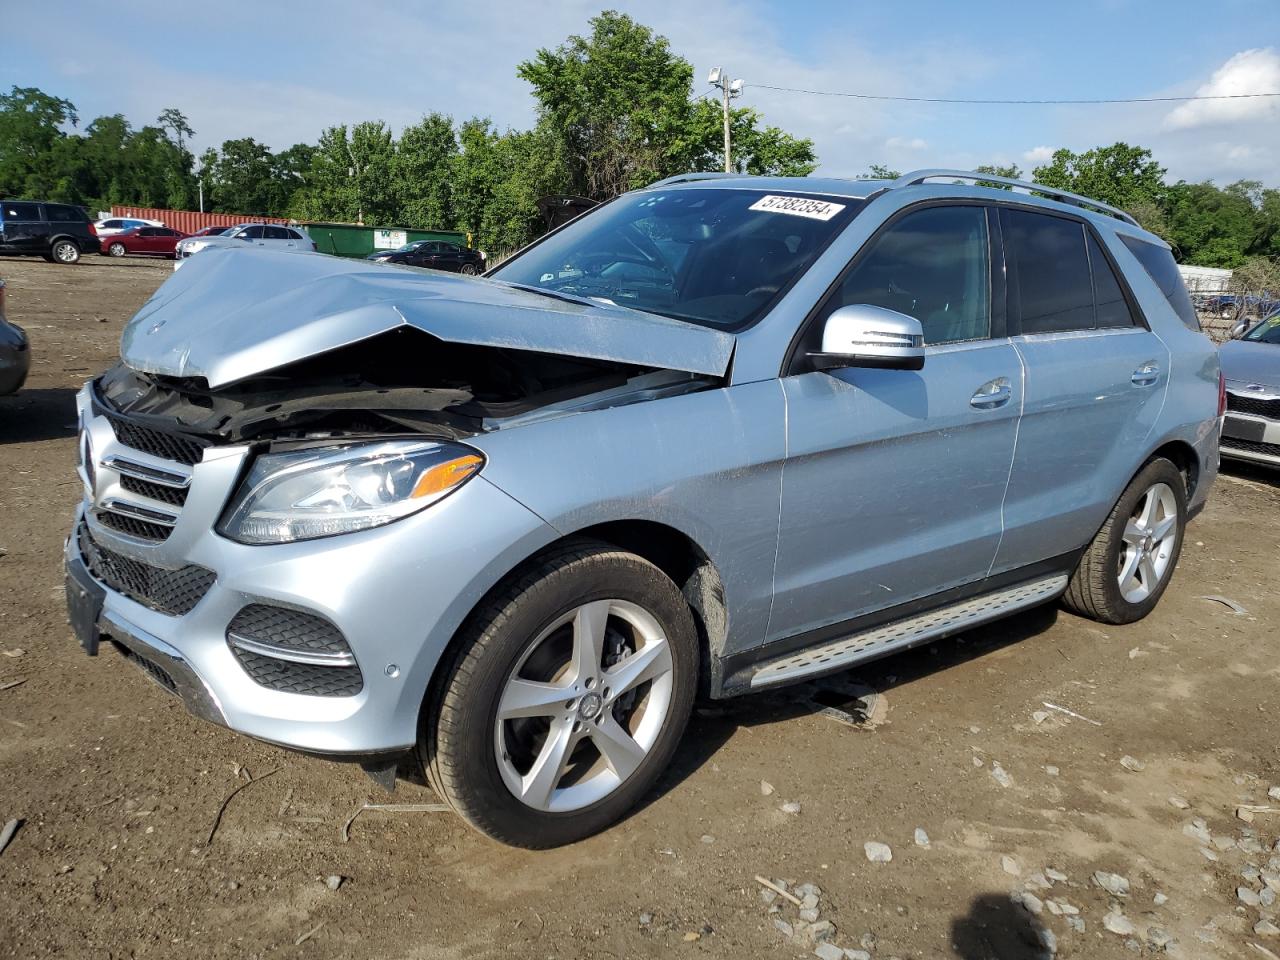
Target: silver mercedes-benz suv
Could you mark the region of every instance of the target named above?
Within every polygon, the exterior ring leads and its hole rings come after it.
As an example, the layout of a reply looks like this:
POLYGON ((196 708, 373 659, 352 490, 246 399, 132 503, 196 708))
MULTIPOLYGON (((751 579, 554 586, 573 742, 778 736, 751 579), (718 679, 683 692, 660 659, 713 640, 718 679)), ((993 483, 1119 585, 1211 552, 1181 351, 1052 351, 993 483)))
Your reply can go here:
POLYGON ((1217 471, 1222 389, 1215 348, 1201 332, 1167 246, 1120 211, 1081 197, 1013 181, 996 190, 989 175, 927 169, 892 182, 687 175, 629 193, 552 232, 480 280, 318 255, 210 249, 168 280, 126 326, 119 363, 80 392, 80 476, 86 492, 66 548, 70 618, 87 653, 110 643, 201 717, 284 747, 357 758, 384 784, 412 751, 438 793, 475 827, 504 842, 532 847, 559 845, 607 827, 648 791, 676 750, 695 696, 722 698, 812 678, 1050 601, 1109 624, 1145 617, 1171 581, 1187 520, 1204 502, 1217 471))

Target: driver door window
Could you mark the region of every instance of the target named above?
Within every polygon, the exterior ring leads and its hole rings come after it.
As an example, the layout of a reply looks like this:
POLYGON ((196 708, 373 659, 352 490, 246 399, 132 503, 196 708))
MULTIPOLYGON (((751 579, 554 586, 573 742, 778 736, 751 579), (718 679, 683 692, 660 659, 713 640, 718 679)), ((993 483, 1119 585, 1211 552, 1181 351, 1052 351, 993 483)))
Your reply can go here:
POLYGON ((985 339, 991 335, 990 250, 986 208, 949 205, 924 209, 906 215, 876 236, 853 264, 823 312, 824 317, 838 307, 853 304, 872 304, 913 316, 922 323, 925 343, 931 345, 985 339))

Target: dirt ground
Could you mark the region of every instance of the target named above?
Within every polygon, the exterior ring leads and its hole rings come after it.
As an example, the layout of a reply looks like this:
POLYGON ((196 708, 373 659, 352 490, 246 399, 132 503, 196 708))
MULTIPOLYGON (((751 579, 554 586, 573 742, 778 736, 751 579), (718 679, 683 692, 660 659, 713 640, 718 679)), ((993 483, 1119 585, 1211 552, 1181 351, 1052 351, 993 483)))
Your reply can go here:
POLYGON ((1136 626, 1104 628, 1049 607, 875 664, 855 675, 885 695, 888 721, 872 729, 850 727, 821 713, 798 692, 748 698, 699 710, 674 768, 640 810, 611 831, 570 848, 534 854, 493 845, 449 814, 364 812, 342 843, 341 825, 362 801, 432 802, 428 788, 405 782, 388 798, 357 768, 294 755, 197 720, 120 656, 83 657, 64 619, 60 550, 81 488, 73 473, 74 391, 114 359, 123 323, 169 274, 170 263, 89 258, 77 267, 0 260, 0 274, 10 281, 9 318, 27 327, 36 360, 26 389, 0 401, 0 821, 23 820, 0 860, 0 957, 154 958, 803 957, 812 953, 777 930, 774 920, 796 923, 797 908, 779 897, 772 915, 754 876, 819 885, 821 918, 835 924, 834 944, 879 958, 1032 958, 1046 929, 1062 958, 1103 958, 1169 954, 1259 960, 1280 955, 1280 936, 1253 932, 1260 918, 1277 916, 1258 872, 1280 870, 1280 812, 1258 812, 1250 825, 1235 817, 1240 804, 1264 805, 1280 774, 1276 732, 1280 701, 1280 477, 1230 467, 1190 530, 1176 578, 1155 614, 1136 626), (1090 879, 1096 870, 1125 876, 1130 892, 1118 900, 1090 879), (1135 932, 1113 934, 1103 921, 1115 902, 1135 932), (256 779, 229 802, 209 843, 218 810, 246 771, 256 779), (866 841, 890 844, 891 863, 868 862, 866 841), (1224 595, 1245 607, 1243 616, 1204 595, 1224 595), (928 847, 912 842, 916 827, 928 832, 928 847), (346 877, 335 892, 324 879, 346 877))

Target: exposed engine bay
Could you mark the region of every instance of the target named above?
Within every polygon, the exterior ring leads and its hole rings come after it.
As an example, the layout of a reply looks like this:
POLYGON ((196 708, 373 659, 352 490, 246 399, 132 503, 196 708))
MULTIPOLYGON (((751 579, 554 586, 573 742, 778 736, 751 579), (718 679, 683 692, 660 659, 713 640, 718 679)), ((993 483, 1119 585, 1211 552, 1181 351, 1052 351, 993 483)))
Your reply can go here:
POLYGON ((333 438, 356 435, 418 434, 457 440, 535 416, 557 415, 717 386, 719 378, 598 360, 513 349, 448 342, 413 328, 398 328, 213 390, 203 377, 183 378, 138 372, 121 362, 102 375, 96 385, 98 399, 113 409, 166 430, 190 434, 215 443, 333 438))

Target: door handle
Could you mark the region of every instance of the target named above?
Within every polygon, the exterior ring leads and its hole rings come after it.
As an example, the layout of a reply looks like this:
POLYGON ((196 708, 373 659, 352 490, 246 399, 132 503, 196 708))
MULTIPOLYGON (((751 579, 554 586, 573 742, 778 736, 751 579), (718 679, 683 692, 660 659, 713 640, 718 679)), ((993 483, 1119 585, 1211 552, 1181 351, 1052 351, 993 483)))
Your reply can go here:
POLYGON ((1149 361, 1137 367, 1131 376, 1131 382, 1137 386, 1149 386, 1155 384, 1159 377, 1160 370, 1158 364, 1153 361, 1149 361))
POLYGON ((1002 407, 1009 402, 1012 397, 1012 391, 1009 378, 1005 377, 999 377, 980 386, 970 399, 970 405, 975 408, 984 410, 1002 407))

